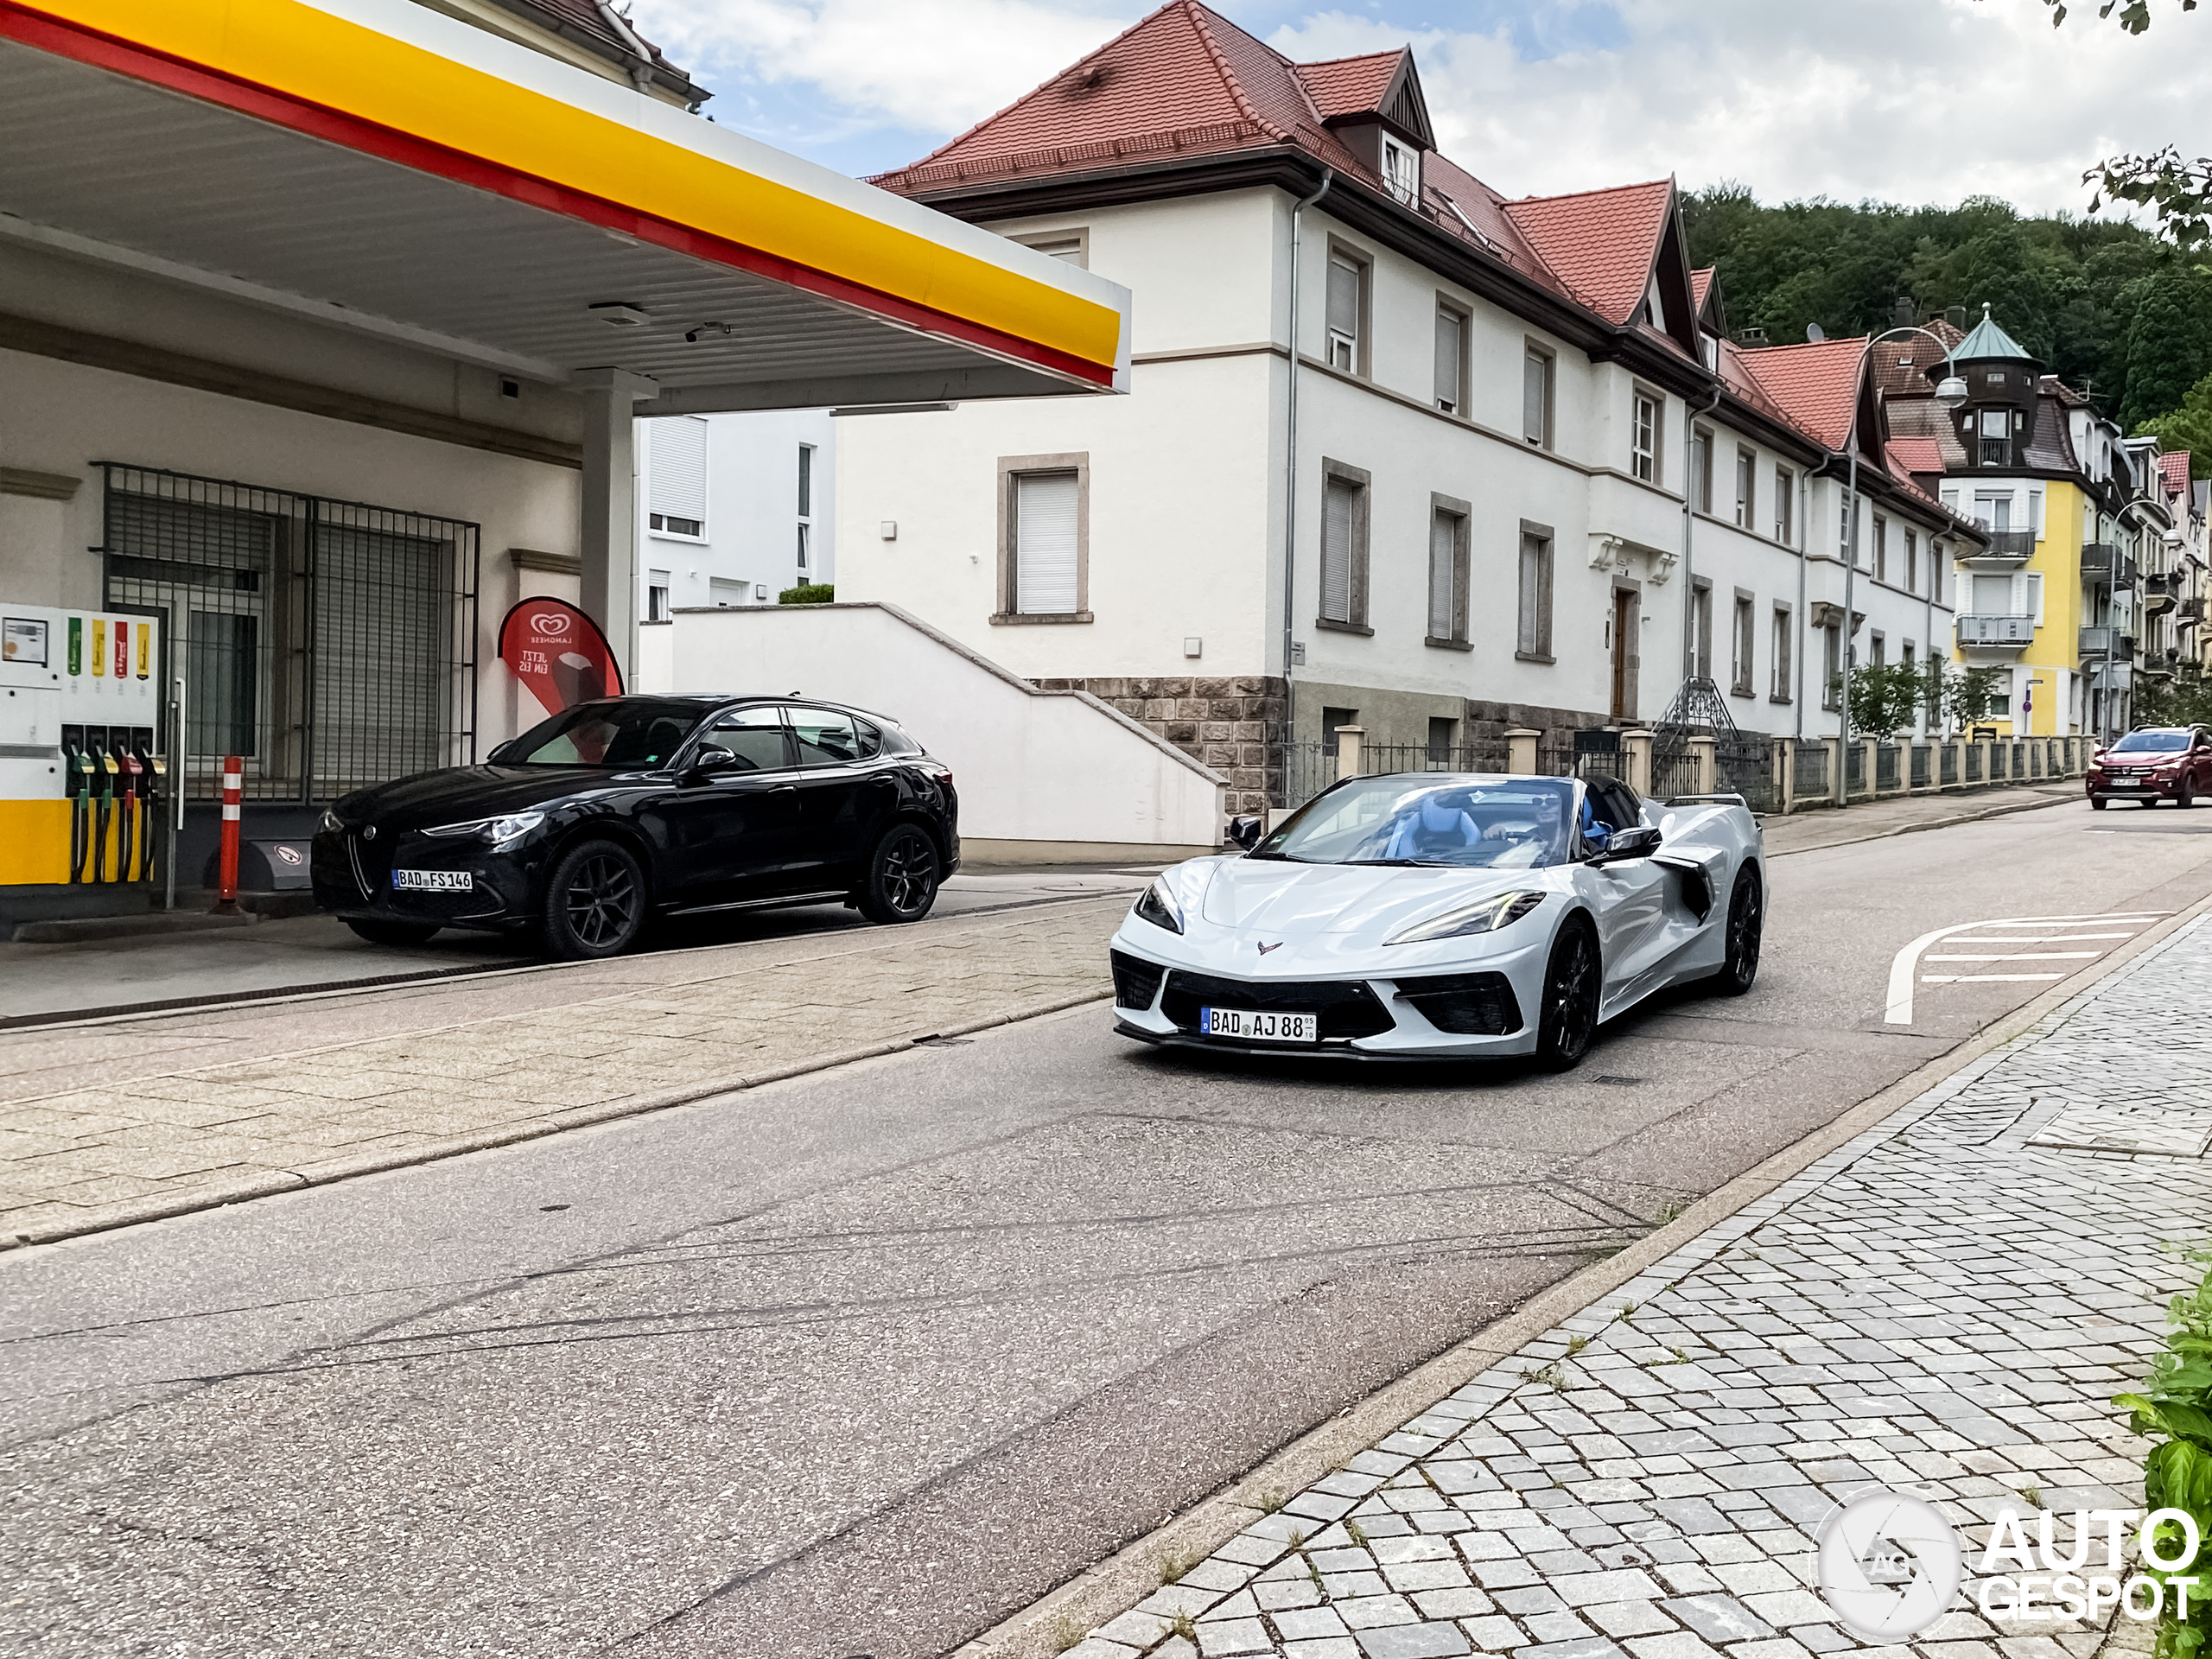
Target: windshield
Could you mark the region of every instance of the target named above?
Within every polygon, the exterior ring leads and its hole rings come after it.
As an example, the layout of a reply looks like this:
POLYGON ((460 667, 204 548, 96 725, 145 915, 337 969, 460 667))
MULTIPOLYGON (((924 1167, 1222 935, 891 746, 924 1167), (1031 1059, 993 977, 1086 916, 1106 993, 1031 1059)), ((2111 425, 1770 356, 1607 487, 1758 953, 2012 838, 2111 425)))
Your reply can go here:
POLYGON ((649 768, 666 764, 709 710, 694 702, 640 697, 627 697, 580 704, 555 715, 512 741, 499 753, 499 765, 649 768))
POLYGON ((1561 863, 1567 860, 1573 788, 1570 780, 1395 776, 1363 779, 1320 795, 1255 847, 1250 856, 1330 864, 1402 863, 1478 868, 1527 868, 1561 863))
POLYGON ((2111 752, 2116 753, 2160 753, 2182 752, 2189 747, 2190 735, 2187 732, 2167 731, 2144 731, 2128 734, 2114 744, 2111 752))

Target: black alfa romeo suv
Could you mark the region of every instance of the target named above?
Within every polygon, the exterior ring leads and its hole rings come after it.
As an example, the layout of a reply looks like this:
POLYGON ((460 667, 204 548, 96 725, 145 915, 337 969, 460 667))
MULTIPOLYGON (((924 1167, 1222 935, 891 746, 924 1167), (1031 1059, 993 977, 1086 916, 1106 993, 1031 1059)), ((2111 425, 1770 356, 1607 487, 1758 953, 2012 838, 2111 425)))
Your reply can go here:
POLYGON ((417 943, 448 925, 534 935, 555 955, 579 958, 612 956, 631 946, 651 916, 842 900, 880 924, 919 920, 960 859, 953 775, 893 721, 855 709, 790 698, 626 696, 572 707, 492 752, 484 764, 422 773, 342 797, 325 814, 314 843, 313 877, 318 904, 378 944, 417 943))

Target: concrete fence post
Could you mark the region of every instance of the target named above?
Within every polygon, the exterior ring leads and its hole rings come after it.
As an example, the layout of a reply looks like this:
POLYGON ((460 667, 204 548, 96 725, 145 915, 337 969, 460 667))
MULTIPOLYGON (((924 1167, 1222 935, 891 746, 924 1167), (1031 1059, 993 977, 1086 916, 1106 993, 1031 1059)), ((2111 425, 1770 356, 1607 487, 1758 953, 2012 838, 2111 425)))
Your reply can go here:
POLYGON ((1709 735, 1691 736, 1687 741, 1693 760, 1693 794, 1713 794, 1717 788, 1716 740, 1709 735))
POLYGON ((1541 735, 1541 731, 1527 728, 1511 728, 1504 733, 1508 750, 1507 770, 1513 774, 1533 775, 1537 770, 1538 744, 1541 735))
MULTIPOLYGON (((1846 763, 1841 741, 1834 737, 1824 737, 1818 740, 1826 754, 1827 788, 1826 793, 1827 798, 1832 801, 1838 798, 1840 782, 1846 777, 1842 770, 1846 763)), ((1847 791, 1843 798, 1848 802, 1847 791)))
POLYGON ((1341 779, 1359 775, 1362 771, 1362 749, 1363 728, 1357 725, 1340 726, 1336 730, 1337 746, 1338 778, 1341 779))
POLYGON ((1866 798, 1872 801, 1878 797, 1878 742, 1870 739, 1860 742, 1863 779, 1866 798))
POLYGON ((1625 782, 1640 795, 1649 795, 1651 788, 1651 760, 1654 734, 1645 730, 1625 730, 1619 734, 1625 782))
POLYGON ((1794 809, 1794 744, 1789 738, 1775 738, 1771 744, 1772 786, 1770 791, 1773 810, 1785 816, 1794 809))

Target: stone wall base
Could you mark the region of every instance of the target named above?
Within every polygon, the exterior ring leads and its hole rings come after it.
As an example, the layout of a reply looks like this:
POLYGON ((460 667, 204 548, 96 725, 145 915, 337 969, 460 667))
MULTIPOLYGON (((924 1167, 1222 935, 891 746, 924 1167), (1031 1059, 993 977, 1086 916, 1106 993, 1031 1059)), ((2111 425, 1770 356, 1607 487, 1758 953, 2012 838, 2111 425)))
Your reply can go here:
POLYGON ((1262 813, 1281 790, 1281 747, 1287 734, 1286 686, 1281 677, 1270 676, 1192 677, 1046 678, 1034 682, 1044 690, 1071 690, 1089 692, 1229 779, 1227 810, 1231 814, 1262 813))

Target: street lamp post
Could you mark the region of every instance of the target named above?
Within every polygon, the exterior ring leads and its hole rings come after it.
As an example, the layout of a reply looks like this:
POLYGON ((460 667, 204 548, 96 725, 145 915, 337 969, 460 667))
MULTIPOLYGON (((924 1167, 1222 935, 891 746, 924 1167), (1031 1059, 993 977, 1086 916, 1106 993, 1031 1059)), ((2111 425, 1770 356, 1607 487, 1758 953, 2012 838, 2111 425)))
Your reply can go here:
MULTIPOLYGON (((1853 381, 1853 415, 1846 439, 1848 471, 1844 509, 1845 583, 1840 659, 1839 740, 1834 788, 1834 804, 1840 807, 1847 804, 1848 752, 1850 739, 1849 693, 1853 649, 1853 608, 1859 537, 1857 488, 1858 453, 1856 434, 1861 403, 1859 394, 1859 378, 1872 349, 1881 342, 1910 334, 1921 334, 1943 348, 1945 366, 1949 367, 1955 348, 1925 327, 1904 325, 1869 337, 1859 358, 1853 381)), ((1955 410, 1967 400, 1965 382, 1953 372, 1938 383, 1935 398, 1947 410, 1955 410)))

